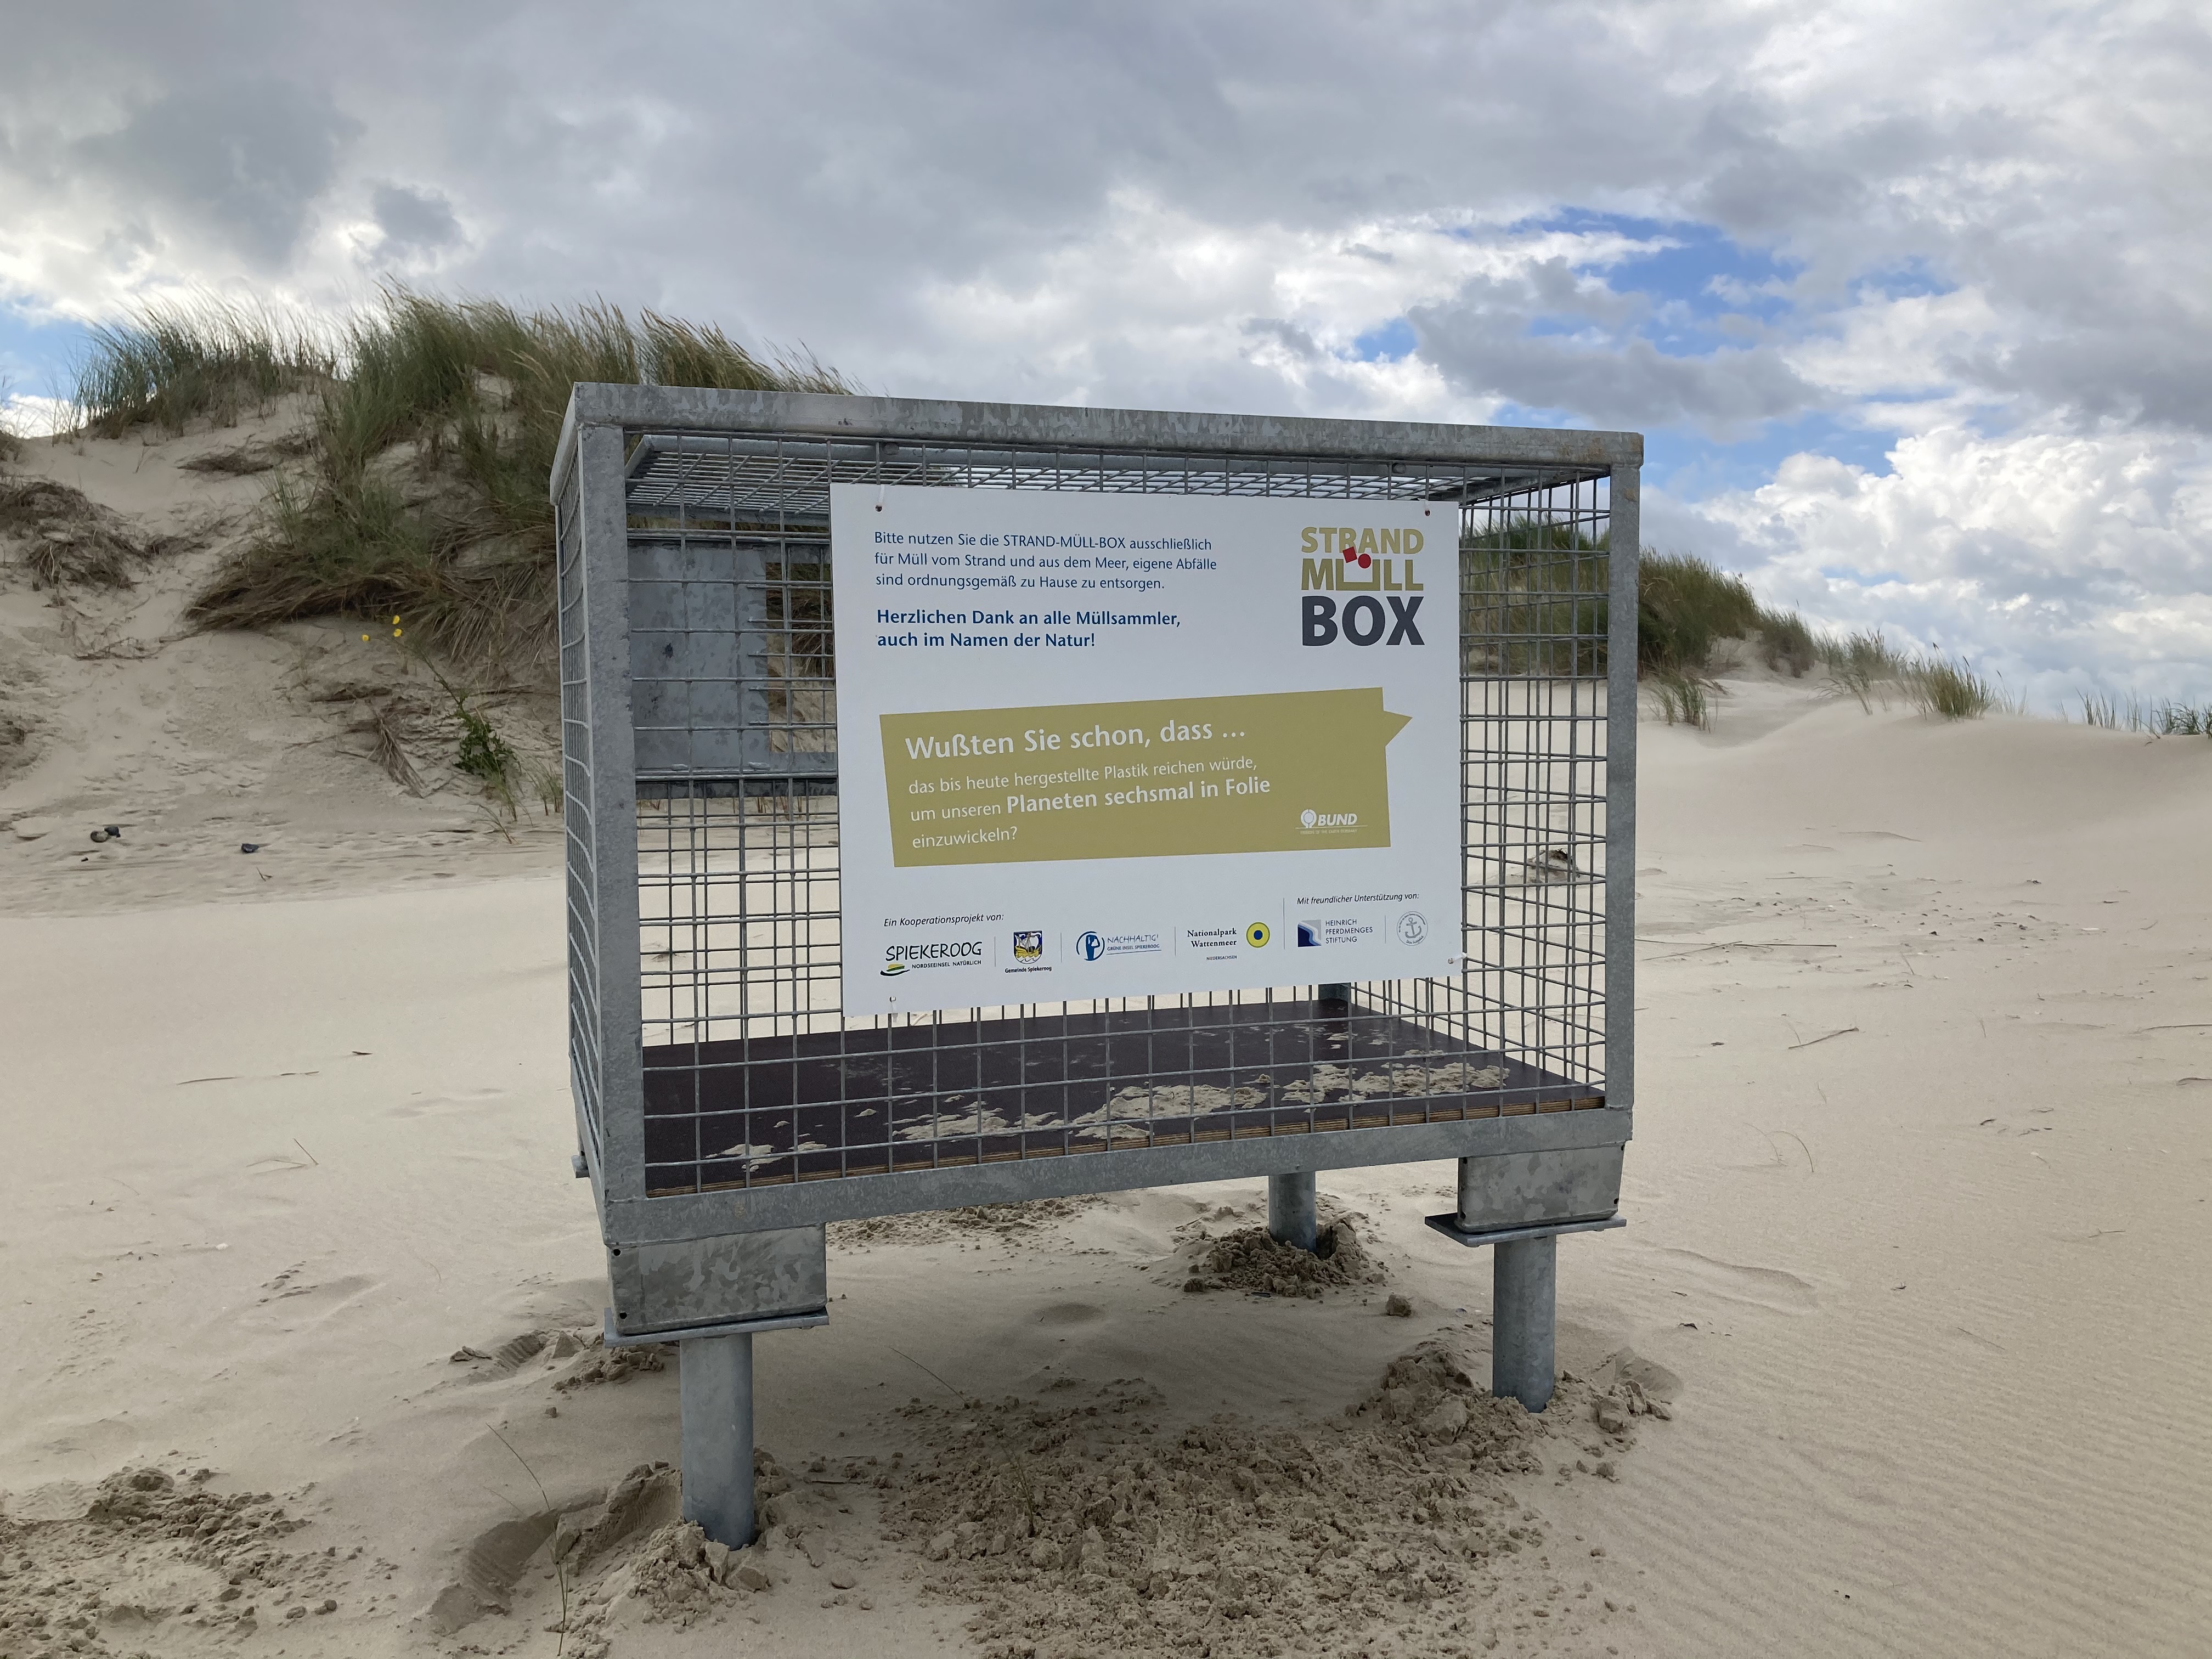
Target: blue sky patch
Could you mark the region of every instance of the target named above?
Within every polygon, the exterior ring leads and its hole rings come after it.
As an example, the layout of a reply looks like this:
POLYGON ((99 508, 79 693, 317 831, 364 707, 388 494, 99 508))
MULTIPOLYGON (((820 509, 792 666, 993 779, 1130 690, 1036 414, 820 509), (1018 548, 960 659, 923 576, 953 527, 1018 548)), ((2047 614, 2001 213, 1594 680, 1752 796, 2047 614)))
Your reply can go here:
POLYGON ((1660 428, 1647 434, 1645 478, 1680 498, 1695 499, 1725 491, 1753 489, 1771 482, 1779 464, 1791 455, 1809 452, 1830 457, 1875 476, 1887 476, 1893 470, 1888 457, 1898 434, 1843 422, 1825 412, 1808 412, 1795 420, 1768 423, 1753 436, 1722 443, 1682 428, 1660 428))
POLYGON ((1740 244, 1716 227, 1695 222, 1667 222, 1577 209, 1522 223, 1514 228, 1578 234, 1609 233, 1656 246, 1621 261, 1577 266, 1583 273, 1600 277, 1616 293, 1639 295, 1652 302, 1650 313, 1633 331, 1668 356, 1701 356, 1723 343, 1741 343, 1743 334, 1720 327, 1722 319, 1734 317, 1760 325, 1781 321, 1792 307, 1785 289, 1801 266, 1771 252, 1740 244))
POLYGON ((1362 334, 1352 342, 1349 355, 1353 361, 1393 362, 1409 356, 1416 349, 1417 341, 1413 329, 1406 318, 1401 316, 1362 334))
POLYGON ((75 367, 89 345, 90 333, 81 322, 37 320, 12 306, 0 304, 0 383, 8 393, 16 396, 66 395, 73 386, 75 367))

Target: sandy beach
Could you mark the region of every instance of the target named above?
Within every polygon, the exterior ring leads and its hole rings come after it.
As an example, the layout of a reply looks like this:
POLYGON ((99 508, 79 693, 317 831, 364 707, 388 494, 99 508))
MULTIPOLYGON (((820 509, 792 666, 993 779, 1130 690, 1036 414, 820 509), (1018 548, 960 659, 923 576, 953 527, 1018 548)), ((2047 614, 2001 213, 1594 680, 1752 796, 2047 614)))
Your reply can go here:
POLYGON ((1310 1296, 1186 1290, 1220 1241, 1264 1219, 1257 1181, 833 1229, 830 1324, 757 1344, 769 1535, 736 1565, 693 1557, 674 1518, 675 1356, 620 1361, 595 1344, 606 1283, 587 1185, 570 1178, 558 827, 529 811, 502 830, 449 777, 410 797, 366 754, 342 688, 396 659, 337 627, 184 637, 178 607, 262 485, 179 471, 240 434, 33 448, 21 464, 191 544, 149 562, 129 592, 57 605, 10 564, 0 595, 0 708, 25 733, 0 784, 0 1006, 6 1016, 0 1263, 18 1334, 0 1362, 0 1653, 986 1654, 2199 1655, 2212 1614, 2212 1424, 2201 1395, 2212 1360, 2212 745, 2003 716, 1947 725, 1757 670, 1728 678, 1714 732, 1643 726, 1638 1107, 1619 1231, 1561 1243, 1559 1403, 1540 1420, 1487 1401, 1489 1262, 1423 1227, 1452 1191, 1449 1164, 1322 1175, 1323 1213, 1347 1218, 1375 1272, 1310 1296))

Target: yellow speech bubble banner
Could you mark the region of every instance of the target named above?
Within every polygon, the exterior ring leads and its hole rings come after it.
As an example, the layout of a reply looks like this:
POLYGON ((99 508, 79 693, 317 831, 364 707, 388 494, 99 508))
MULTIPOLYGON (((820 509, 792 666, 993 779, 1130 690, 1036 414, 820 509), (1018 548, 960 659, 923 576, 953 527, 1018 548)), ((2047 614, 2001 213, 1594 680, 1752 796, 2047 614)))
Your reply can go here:
POLYGON ((905 867, 1388 847, 1390 842, 1386 746, 1411 718, 1385 710, 1380 688, 888 714, 880 717, 894 864, 905 867))

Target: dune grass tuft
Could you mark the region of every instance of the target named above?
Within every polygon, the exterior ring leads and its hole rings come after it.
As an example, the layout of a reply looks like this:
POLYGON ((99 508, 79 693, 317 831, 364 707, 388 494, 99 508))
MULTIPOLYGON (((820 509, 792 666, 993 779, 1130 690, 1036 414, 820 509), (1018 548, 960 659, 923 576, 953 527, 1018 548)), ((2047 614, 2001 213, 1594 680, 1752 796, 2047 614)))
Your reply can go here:
POLYGON ((2202 707, 2162 701, 2151 710, 2148 726, 2156 736, 2212 736, 2212 706, 2202 707))
POLYGON ((1820 635, 1814 641, 1817 655, 1826 665, 1832 681, 1857 698, 1863 708, 1870 712, 1876 685, 1887 682, 1902 683, 1905 676, 1906 660, 1887 642, 1880 630, 1854 632, 1845 635, 1820 635))
POLYGON ((0 374, 0 465, 19 458, 24 447, 24 437, 17 429, 10 413, 15 396, 13 380, 0 374))
POLYGON ((210 301, 151 311, 97 332, 76 393, 87 428, 107 435, 147 423, 172 431, 198 417, 219 422, 287 391, 316 394, 311 434, 300 465, 277 471, 260 530, 196 598, 190 616, 204 628, 258 627, 316 615, 404 613, 458 659, 546 661, 551 647, 552 514, 544 488, 571 385, 588 381, 838 392, 854 388, 809 356, 760 358, 717 329, 647 312, 635 322, 611 304, 525 311, 495 301, 452 301, 395 288, 321 338, 270 314, 210 301))
POLYGON ((195 418, 231 425, 249 408, 264 407, 282 394, 325 385, 336 371, 332 346, 313 325, 264 308, 204 295, 192 301, 150 306, 121 323, 101 325, 91 330, 91 346, 78 372, 75 395, 81 427, 95 435, 114 437, 142 424, 179 434, 195 418))
MULTIPOLYGON (((1462 542, 1462 592, 1468 672, 1518 676, 1591 675, 1605 672, 1608 547, 1573 525, 1533 515, 1518 515, 1462 542)), ((1699 557, 1644 550, 1639 566, 1638 678, 1649 684, 1666 720, 1711 730, 1717 686, 1708 676, 1715 647, 1723 640, 1749 639, 1767 666, 1802 677, 1831 653, 1796 613, 1772 611, 1759 603, 1744 580, 1699 557)))
POLYGON ((1606 659, 1607 554, 1603 540, 1591 538, 1577 526, 1528 515, 1515 517, 1481 535, 1463 539, 1461 548, 1462 625, 1468 672, 1540 677, 1601 674, 1606 659))
POLYGON ((2125 731, 2153 736, 2212 736, 2212 705, 2200 706, 2164 699, 2152 704, 2130 695, 2124 702, 2116 702, 2108 694, 2082 694, 2080 699, 2083 723, 2098 728, 2125 731))
POLYGON ((1917 659, 1907 666, 1905 685, 1914 703, 1929 715, 1947 720, 1980 718, 1994 708, 2008 708, 2000 689, 1975 673, 1966 662, 1939 659, 1917 659))
POLYGON ((134 585, 134 572, 143 564, 179 546, 179 538, 164 537, 141 541, 121 517, 70 486, 34 477, 0 476, 0 534, 21 539, 24 545, 24 562, 38 588, 129 588, 134 585))
POLYGON ((1949 720, 1979 718, 1992 711, 2026 714, 2025 700, 2008 696, 2000 683, 1981 677, 1966 660, 1911 655, 1893 648, 1878 630, 1816 636, 1814 647, 1832 681, 1871 712, 1874 699, 1899 696, 1932 718, 1949 720))
POLYGON ((2108 730, 2138 729, 2141 715, 2139 705, 2132 699, 2124 706, 2116 704, 2109 695, 2083 693, 2081 699, 2083 723, 2092 727, 2108 730))
MULTIPOLYGON (((1462 585, 1468 637, 1504 642, 1486 647, 1495 671, 1515 674, 1592 674, 1603 667, 1608 548, 1571 525, 1528 515, 1515 518, 1462 544, 1462 585)), ((1802 675, 1818 661, 1817 642, 1800 617, 1761 607, 1743 580, 1693 556, 1666 555, 1645 550, 1639 565, 1638 674, 1703 675, 1718 641, 1739 638, 1754 639, 1767 665, 1802 675)))
POLYGON ((1720 640, 1757 635, 1760 609, 1744 580, 1697 556, 1647 552, 1640 566, 1638 631, 1639 667, 1647 673, 1668 671, 1702 671, 1709 663, 1713 645, 1720 640))
POLYGON ((1701 673, 1710 664, 1714 646, 1723 640, 1742 638, 1756 641, 1761 660, 1771 670, 1787 669, 1793 678, 1802 678, 1820 660, 1813 631, 1796 612, 1778 612, 1759 604, 1743 579, 1695 556, 1661 554, 1646 550, 1640 568, 1639 664, 1644 672, 1701 673))
POLYGON ((1654 672, 1644 678, 1650 687, 1667 725, 1685 724, 1701 730, 1711 731, 1714 726, 1711 696, 1716 688, 1694 674, 1671 668, 1654 672))

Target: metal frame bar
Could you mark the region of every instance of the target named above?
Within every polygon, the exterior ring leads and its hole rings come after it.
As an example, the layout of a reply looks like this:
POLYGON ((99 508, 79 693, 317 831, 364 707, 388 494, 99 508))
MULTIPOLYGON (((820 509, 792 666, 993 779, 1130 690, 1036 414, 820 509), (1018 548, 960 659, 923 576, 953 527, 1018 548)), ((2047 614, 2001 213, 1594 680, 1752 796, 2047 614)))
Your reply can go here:
POLYGON ((1638 612, 1640 568, 1640 466, 1629 461, 1613 466, 1609 483, 1608 630, 1607 748, 1606 1075, 1608 1105, 1625 1110, 1634 1103, 1636 787, 1639 690, 1636 625, 1638 612))
POLYGON ((599 1122, 584 1148, 587 1159, 598 1154, 594 1186, 605 1205, 643 1198, 645 1187, 642 1069, 631 1056, 642 1051, 642 1006, 639 978, 633 967, 639 923, 635 802, 635 751, 629 693, 631 667, 627 603, 629 544, 628 511, 621 484, 623 434, 618 428, 592 425, 577 432, 578 516, 585 580, 584 635, 587 657, 591 891, 597 999, 599 1122))
POLYGON ((1605 1109, 1239 1139, 950 1167, 735 1190, 605 1201, 602 1218, 610 1242, 647 1243, 968 1206, 1324 1170, 1358 1168, 1494 1154, 1625 1145, 1632 1137, 1632 1116, 1626 1109, 1605 1109))
POLYGON ((1261 458, 1287 453, 1360 459, 1613 469, 1642 465, 1643 439, 1632 433, 1139 410, 586 383, 575 386, 563 421, 551 482, 556 495, 574 453, 572 441, 580 430, 592 426, 700 433, 792 432, 835 438, 892 438, 912 445, 1053 447, 1100 451, 1207 452, 1261 458))

